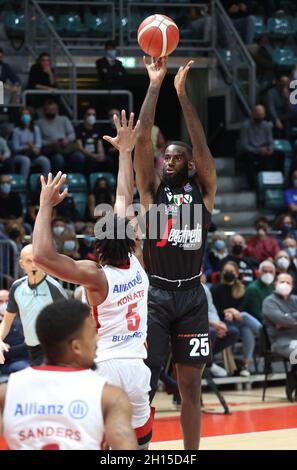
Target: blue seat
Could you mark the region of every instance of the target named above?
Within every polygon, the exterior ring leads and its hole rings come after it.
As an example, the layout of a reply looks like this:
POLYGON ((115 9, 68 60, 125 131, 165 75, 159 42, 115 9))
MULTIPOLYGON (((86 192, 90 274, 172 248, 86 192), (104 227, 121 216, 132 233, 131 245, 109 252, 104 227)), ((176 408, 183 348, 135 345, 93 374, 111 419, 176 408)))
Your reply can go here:
POLYGON ((7 13, 4 17, 4 22, 7 35, 17 37, 21 37, 24 35, 25 29, 25 18, 23 14, 7 13))
POLYGON ((68 185, 70 193, 71 192, 87 191, 87 182, 84 175, 80 173, 67 173, 68 185))
POLYGON ((267 32, 267 28, 262 17, 255 16, 254 19, 255 33, 257 37, 260 37, 266 34, 267 32))
POLYGON ((227 63, 231 62, 231 51, 227 49, 221 49, 220 52, 223 59, 225 63, 227 63))
POLYGON ((284 139, 277 139, 273 140, 273 149, 277 151, 281 151, 287 155, 292 153, 292 147, 289 141, 284 139))
POLYGON ((87 196, 86 192, 70 192, 69 195, 71 195, 73 198, 75 202, 75 204, 80 216, 81 221, 82 220, 84 219, 86 214, 87 200, 87 196))
POLYGON ((295 56, 294 51, 290 48, 277 48, 272 51, 272 57, 274 65, 278 68, 284 68, 286 69, 291 68, 296 64, 297 60, 295 56))
POLYGON ((18 192, 26 191, 26 182, 23 176, 19 174, 12 174, 10 175, 11 179, 11 182, 12 190, 18 192))
POLYGON ((101 172, 97 172, 95 173, 91 173, 90 176, 90 189, 93 190, 96 182, 98 178, 102 178, 103 176, 107 180, 110 187, 111 191, 114 191, 116 186, 116 180, 113 174, 111 173, 105 172, 107 173, 101 172))
POLYGON ((266 208, 276 210, 281 209, 284 205, 284 196, 285 182, 284 175, 279 171, 272 172, 268 171, 258 172, 258 191, 260 203, 266 208))
POLYGON ((29 184, 30 191, 35 192, 37 189, 40 179, 40 174, 36 173, 34 173, 30 175, 29 184))
POLYGON ((86 13, 84 18, 85 20, 85 24, 89 34, 92 36, 99 36, 104 37, 109 33, 111 34, 112 30, 112 26, 111 15, 105 14, 99 15, 93 15, 89 13, 86 13))
POLYGON ((76 37, 77 35, 87 33, 88 29, 86 25, 82 23, 79 15, 77 14, 65 14, 60 16, 59 25, 59 26, 61 33, 67 35, 76 37))
POLYGON ((286 18, 269 18, 268 21, 268 31, 270 36, 274 38, 283 38, 288 36, 294 33, 293 25, 291 23, 290 19, 286 18))

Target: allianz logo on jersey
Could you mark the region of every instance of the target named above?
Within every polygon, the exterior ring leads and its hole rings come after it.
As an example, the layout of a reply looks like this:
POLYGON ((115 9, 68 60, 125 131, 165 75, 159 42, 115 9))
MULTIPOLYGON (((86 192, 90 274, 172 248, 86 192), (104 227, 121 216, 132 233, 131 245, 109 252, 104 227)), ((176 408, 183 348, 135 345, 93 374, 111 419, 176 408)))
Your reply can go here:
POLYGON ((118 293, 125 292, 142 283, 143 282, 142 277, 139 271, 137 271, 136 277, 127 283, 123 284, 115 285, 113 289, 113 293, 118 293))
MULTIPOLYGON (((29 403, 17 403, 15 409, 14 416, 25 416, 34 415, 53 416, 60 415, 60 416, 65 414, 65 408, 64 404, 42 404, 35 402, 29 403)), ((71 417, 75 419, 82 419, 87 415, 88 411, 88 407, 86 403, 81 400, 73 400, 68 407, 68 412, 71 417)))
POLYGON ((168 187, 165 188, 165 189, 168 200, 170 202, 172 201, 175 205, 179 206, 184 203, 185 204, 189 204, 193 201, 193 197, 189 194, 172 194, 172 193, 168 187))

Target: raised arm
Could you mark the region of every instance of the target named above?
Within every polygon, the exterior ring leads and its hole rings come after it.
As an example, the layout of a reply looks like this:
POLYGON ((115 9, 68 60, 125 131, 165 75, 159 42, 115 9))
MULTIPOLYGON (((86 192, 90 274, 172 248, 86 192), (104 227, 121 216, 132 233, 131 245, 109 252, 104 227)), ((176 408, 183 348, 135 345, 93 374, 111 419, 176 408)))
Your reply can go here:
POLYGON ((190 137, 193 149, 193 159, 197 172, 196 178, 198 183, 201 187, 203 195, 204 202, 208 210, 212 212, 214 204, 214 200, 216 191, 216 172, 214 160, 208 147, 204 131, 200 120, 196 111, 187 96, 185 83, 188 72, 194 61, 189 61, 185 67, 180 67, 175 78, 174 83, 180 104, 182 109, 186 124, 190 137))
POLYGON ((66 175, 62 175, 59 171, 53 180, 51 172, 46 183, 44 176, 41 176, 41 183, 40 206, 35 223, 33 235, 33 251, 34 261, 46 272, 60 279, 73 283, 82 285, 92 290, 99 290, 101 285, 105 285, 106 280, 102 270, 98 269, 95 263, 87 260, 75 261, 71 258, 67 256, 59 254, 54 247, 51 225, 53 207, 63 201, 67 195, 67 189, 60 193, 59 191, 66 179, 66 175))
POLYGON ((113 118, 117 131, 117 135, 113 138, 106 135, 102 137, 119 151, 119 168, 117 180, 116 201, 115 200, 114 211, 121 217, 126 217, 126 213, 127 207, 131 205, 133 201, 134 178, 132 160, 132 153, 135 146, 137 133, 140 125, 140 121, 137 121, 135 128, 133 128, 134 117, 134 113, 130 114, 129 122, 127 124, 126 114, 123 109, 121 114, 122 118, 122 123, 120 123, 116 114, 113 118))
POLYGON ((144 64, 147 70, 150 80, 149 88, 142 106, 139 118, 140 120, 140 128, 136 143, 134 161, 134 166, 136 174, 136 182, 140 195, 141 203, 147 208, 149 204, 153 202, 153 197, 159 183, 157 174, 154 167, 154 152, 151 137, 152 128, 154 124, 156 107, 162 83, 166 74, 166 58, 162 58, 157 61, 152 60, 151 64, 147 64, 145 56, 144 59, 144 64))

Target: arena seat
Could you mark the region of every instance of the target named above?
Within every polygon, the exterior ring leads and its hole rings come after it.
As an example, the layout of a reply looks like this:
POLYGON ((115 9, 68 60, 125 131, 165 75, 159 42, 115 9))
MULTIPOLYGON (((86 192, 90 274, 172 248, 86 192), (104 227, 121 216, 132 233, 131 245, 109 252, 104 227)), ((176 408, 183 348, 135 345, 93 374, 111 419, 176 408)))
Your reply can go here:
POLYGON ((116 186, 116 181, 114 175, 111 173, 105 172, 107 173, 101 172, 103 173, 98 172, 96 173, 92 173, 91 172, 89 182, 90 180, 90 189, 93 190, 97 179, 102 177, 106 178, 109 184, 111 190, 114 191, 116 186))
POLYGON ((7 14, 3 16, 5 17, 4 21, 6 32, 8 36, 18 37, 22 37, 24 35, 25 27, 25 18, 23 14, 7 13, 7 14))
POLYGON ((84 175, 80 173, 67 173, 68 185, 70 193, 71 192, 75 192, 86 191, 87 189, 87 183, 84 175))
POLYGON ((36 191, 38 186, 40 175, 39 173, 34 173, 30 175, 29 182, 29 188, 32 192, 36 191))
POLYGON ((290 69, 296 64, 297 60, 294 53, 293 49, 289 48, 277 48, 272 51, 272 57, 275 67, 280 68, 290 69))
POLYGON ((270 209, 276 210, 281 209, 284 205, 284 190, 285 186, 284 175, 279 171, 270 172, 270 171, 258 172, 258 187, 259 201, 262 206, 263 204, 265 208, 270 209))
POLYGON ((59 24, 62 33, 67 35, 67 34, 71 36, 75 36, 79 34, 85 33, 88 31, 88 27, 84 24, 82 22, 79 15, 77 14, 65 14, 60 16, 59 24))
POLYGON ((267 32, 267 28, 262 17, 255 16, 254 18, 255 32, 257 38, 258 36, 258 38, 266 34, 267 32))
POLYGON ((268 21, 268 32, 270 37, 275 38, 284 38, 294 33, 294 30, 292 26, 291 22, 289 18, 269 18, 268 21))
POLYGON ((75 202, 76 207, 82 220, 84 219, 86 214, 87 200, 87 196, 86 192, 70 192, 69 195, 72 196, 75 202))
POLYGON ((26 182, 23 176, 18 174, 11 174, 11 179, 12 191, 18 192, 20 196, 23 206, 24 213, 26 212, 27 196, 27 191, 26 182))

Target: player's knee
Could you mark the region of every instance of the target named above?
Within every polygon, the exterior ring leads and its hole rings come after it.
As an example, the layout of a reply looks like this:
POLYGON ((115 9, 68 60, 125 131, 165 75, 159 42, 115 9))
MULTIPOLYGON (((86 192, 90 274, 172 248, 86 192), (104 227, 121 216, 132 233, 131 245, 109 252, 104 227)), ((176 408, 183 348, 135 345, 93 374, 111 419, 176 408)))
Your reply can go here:
POLYGON ((179 380, 178 386, 179 386, 180 395, 181 395, 183 401, 189 401, 193 403, 200 403, 201 389, 201 377, 196 377, 186 378, 179 380))

